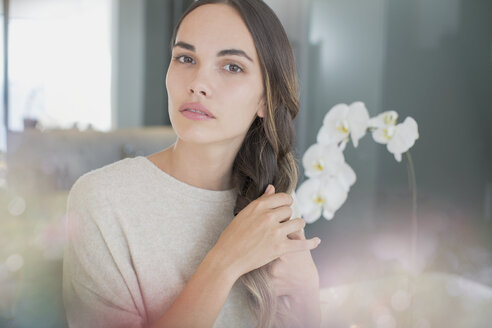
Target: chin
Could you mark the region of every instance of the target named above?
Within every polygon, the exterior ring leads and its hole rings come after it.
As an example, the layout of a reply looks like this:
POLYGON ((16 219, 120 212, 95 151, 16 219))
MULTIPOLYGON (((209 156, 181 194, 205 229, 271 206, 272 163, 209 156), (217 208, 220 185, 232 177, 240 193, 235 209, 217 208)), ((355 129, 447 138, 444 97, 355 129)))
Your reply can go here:
POLYGON ((183 141, 188 143, 205 144, 210 143, 216 141, 214 137, 214 131, 211 129, 201 127, 193 126, 190 124, 187 126, 179 125, 173 125, 173 128, 179 139, 183 141))

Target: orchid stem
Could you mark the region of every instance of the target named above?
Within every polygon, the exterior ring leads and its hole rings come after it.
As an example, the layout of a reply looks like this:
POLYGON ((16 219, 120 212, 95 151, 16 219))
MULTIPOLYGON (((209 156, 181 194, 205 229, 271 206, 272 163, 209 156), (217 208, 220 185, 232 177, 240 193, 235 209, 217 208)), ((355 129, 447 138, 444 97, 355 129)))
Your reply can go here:
POLYGON ((417 205, 417 192, 416 179, 413 161, 409 150, 405 154, 407 162, 408 171, 409 187, 412 199, 412 225, 411 248, 411 258, 413 267, 416 268, 416 262, 418 235, 417 205))
MULTIPOLYGON (((418 234, 418 228, 417 205, 417 192, 416 179, 413 161, 409 150, 405 154, 407 163, 408 173, 409 187, 412 199, 412 216, 411 223, 412 221, 411 248, 411 265, 414 273, 418 273, 417 262, 417 256, 418 234)), ((412 275, 410 282, 410 295, 414 296, 414 276, 412 275)), ((413 304, 414 300, 413 298, 409 313, 410 317, 410 322, 413 322, 414 318, 413 304)))

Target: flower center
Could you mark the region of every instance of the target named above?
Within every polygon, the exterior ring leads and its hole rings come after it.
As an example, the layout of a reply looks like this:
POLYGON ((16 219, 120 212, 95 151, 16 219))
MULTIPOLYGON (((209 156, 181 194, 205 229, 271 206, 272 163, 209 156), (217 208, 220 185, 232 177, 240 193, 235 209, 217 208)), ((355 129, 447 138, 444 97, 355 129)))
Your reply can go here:
POLYGON ((388 127, 383 129, 384 136, 386 140, 390 140, 394 135, 395 131, 395 127, 394 126, 390 126, 388 127))
POLYGON ((398 114, 395 112, 390 112, 384 116, 384 123, 387 125, 395 125, 398 117, 398 114))
POLYGON ((323 171, 324 167, 324 163, 323 160, 316 160, 313 164, 314 169, 318 171, 323 171))
POLYGON ((319 206, 319 205, 323 205, 325 203, 325 199, 319 195, 316 195, 313 200, 315 204, 319 206))
POLYGON ((339 120, 336 125, 336 129, 342 133, 345 134, 349 132, 349 126, 347 120, 339 120))

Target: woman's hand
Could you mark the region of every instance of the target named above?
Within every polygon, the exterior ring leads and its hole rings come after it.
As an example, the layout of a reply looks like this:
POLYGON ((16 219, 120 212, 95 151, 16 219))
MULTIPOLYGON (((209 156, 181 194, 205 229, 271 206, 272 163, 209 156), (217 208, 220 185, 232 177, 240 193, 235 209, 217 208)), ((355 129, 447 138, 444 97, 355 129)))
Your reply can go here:
MULTIPOLYGON (((298 318, 302 328, 311 327, 319 327, 321 323, 321 314, 319 294, 319 277, 318 272, 309 250, 293 252, 282 255, 274 261, 270 263, 269 270, 271 277, 271 281, 277 297, 283 296, 289 298, 292 313, 298 318)), ((288 239, 299 240, 305 240, 304 229, 293 232, 288 235, 288 239)))
POLYGON ((317 246, 319 238, 293 240, 286 237, 291 233, 303 229, 306 223, 302 218, 289 220, 292 214, 291 205, 293 201, 292 196, 286 193, 274 193, 274 187, 270 184, 263 195, 249 204, 233 218, 230 224, 221 234, 216 244, 211 251, 213 255, 221 259, 221 263, 231 271, 238 278, 242 275, 266 264, 284 255, 292 252, 307 251, 317 246))
MULTIPOLYGON (((319 277, 318 272, 309 250, 293 252, 282 255, 271 263, 269 271, 271 275, 271 280, 277 296, 289 296, 294 299, 303 299, 310 296, 319 291, 319 277)), ((296 240, 305 240, 303 229, 289 234, 288 238, 296 240)))

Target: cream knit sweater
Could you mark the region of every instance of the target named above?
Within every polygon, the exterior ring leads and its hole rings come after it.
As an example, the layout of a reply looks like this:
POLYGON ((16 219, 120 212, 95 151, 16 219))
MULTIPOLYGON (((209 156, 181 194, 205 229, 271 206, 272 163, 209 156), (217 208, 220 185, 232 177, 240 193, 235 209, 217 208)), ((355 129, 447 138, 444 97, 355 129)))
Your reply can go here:
MULTIPOLYGON (((121 160, 84 174, 74 184, 69 193, 67 204, 67 243, 65 248, 63 268, 63 298, 69 327, 146 327, 158 320, 171 305, 233 217, 233 212, 236 196, 233 190, 215 191, 197 188, 176 179, 160 169, 144 156, 121 160)), ((213 327, 235 328, 254 327, 248 309, 245 286, 237 279, 213 327)), ((297 208, 294 203, 292 217, 299 217, 297 208)))

